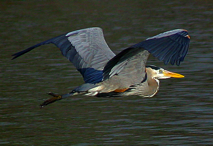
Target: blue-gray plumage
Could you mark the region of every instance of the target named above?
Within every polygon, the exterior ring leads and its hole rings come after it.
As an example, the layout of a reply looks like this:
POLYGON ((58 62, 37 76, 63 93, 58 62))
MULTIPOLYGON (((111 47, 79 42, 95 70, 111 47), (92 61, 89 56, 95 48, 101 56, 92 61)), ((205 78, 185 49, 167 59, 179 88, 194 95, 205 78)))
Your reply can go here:
POLYGON ((26 53, 39 46, 52 43, 56 45, 61 51, 62 55, 66 57, 70 61, 71 61, 76 68, 83 76, 85 83, 71 91, 70 93, 62 95, 57 95, 52 93, 48 93, 54 97, 44 102, 41 106, 47 105, 57 100, 81 93, 85 93, 86 95, 99 96, 106 96, 139 95, 145 97, 151 97, 155 95, 159 88, 159 79, 163 79, 173 77, 180 78, 185 77, 179 74, 170 72, 158 67, 152 66, 145 66, 150 53, 161 61, 162 61, 166 64, 179 65, 184 59, 188 51, 190 39, 187 31, 183 29, 177 29, 165 32, 155 36, 146 39, 146 40, 131 46, 125 49, 116 55, 112 52, 105 41, 103 34, 102 29, 97 27, 89 28, 67 33, 40 43, 35 45, 20 52, 13 54, 13 60, 14 59, 26 53))

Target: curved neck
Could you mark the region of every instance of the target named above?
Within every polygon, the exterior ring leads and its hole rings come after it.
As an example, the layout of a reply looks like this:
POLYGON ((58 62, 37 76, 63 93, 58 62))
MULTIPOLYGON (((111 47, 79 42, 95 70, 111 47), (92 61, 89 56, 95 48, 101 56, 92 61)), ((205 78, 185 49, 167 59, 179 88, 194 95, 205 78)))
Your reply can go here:
POLYGON ((150 97, 154 96, 158 91, 159 87, 159 80, 157 79, 153 79, 151 75, 152 75, 152 71, 148 68, 146 69, 147 73, 147 79, 148 87, 147 92, 149 96, 150 97))

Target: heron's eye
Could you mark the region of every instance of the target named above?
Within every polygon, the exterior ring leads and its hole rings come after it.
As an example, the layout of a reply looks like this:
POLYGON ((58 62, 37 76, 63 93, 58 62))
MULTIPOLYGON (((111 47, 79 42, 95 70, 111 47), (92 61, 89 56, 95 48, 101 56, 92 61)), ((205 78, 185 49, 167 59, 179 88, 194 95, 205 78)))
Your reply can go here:
POLYGON ((161 70, 160 68, 159 73, 162 74, 163 72, 162 68, 161 70))

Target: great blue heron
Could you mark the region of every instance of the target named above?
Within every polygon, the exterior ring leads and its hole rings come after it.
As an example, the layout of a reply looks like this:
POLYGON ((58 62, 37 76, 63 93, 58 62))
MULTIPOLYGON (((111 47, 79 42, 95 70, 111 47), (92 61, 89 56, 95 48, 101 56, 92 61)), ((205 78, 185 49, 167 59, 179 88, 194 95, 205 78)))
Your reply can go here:
POLYGON ((69 94, 57 95, 53 93, 48 94, 54 96, 40 105, 43 107, 55 101, 81 93, 92 96, 120 96, 137 95, 145 97, 151 97, 155 95, 159 89, 159 79, 164 79, 172 77, 179 78, 183 78, 183 75, 167 71, 162 68, 151 65, 146 67, 146 62, 150 53, 161 61, 167 64, 169 63, 179 65, 184 59, 188 50, 190 39, 187 30, 181 29, 177 29, 165 32, 146 39, 146 40, 131 46, 125 49, 116 55, 112 52, 105 41, 103 34, 102 29, 98 27, 93 27, 79 30, 67 33, 37 44, 20 52, 13 54, 13 60, 14 59, 26 53, 39 46, 52 43, 56 45, 67 59, 73 63, 73 64, 82 75, 84 79, 85 83, 77 88, 73 89, 69 94))

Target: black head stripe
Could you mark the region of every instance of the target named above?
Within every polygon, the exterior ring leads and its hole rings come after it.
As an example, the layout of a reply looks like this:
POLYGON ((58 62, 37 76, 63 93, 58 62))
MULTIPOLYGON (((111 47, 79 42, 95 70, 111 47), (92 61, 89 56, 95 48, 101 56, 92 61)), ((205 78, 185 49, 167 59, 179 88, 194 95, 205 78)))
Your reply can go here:
POLYGON ((161 68, 153 65, 149 65, 145 67, 150 68, 151 68, 155 70, 159 70, 161 68))

